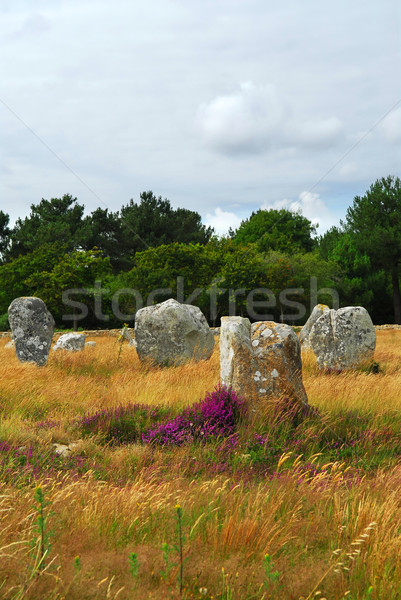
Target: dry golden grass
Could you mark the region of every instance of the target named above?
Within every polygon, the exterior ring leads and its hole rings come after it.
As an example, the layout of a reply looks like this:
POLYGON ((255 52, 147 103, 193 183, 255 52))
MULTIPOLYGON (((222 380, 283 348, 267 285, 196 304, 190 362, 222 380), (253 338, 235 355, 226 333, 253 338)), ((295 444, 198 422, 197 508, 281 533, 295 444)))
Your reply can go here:
POLYGON ((56 589, 60 598, 108 598, 106 590, 99 592, 99 582, 114 579, 113 594, 120 590, 120 598, 158 598, 172 590, 170 597, 178 597, 174 588, 175 572, 166 583, 160 576, 163 566, 161 547, 163 542, 173 543, 176 539, 174 524, 174 507, 177 502, 184 507, 185 553, 188 557, 185 574, 188 582, 196 581, 198 586, 220 590, 221 566, 234 576, 237 599, 251 598, 252 580, 263 581, 262 557, 266 553, 271 554, 281 575, 281 588, 275 588, 274 598, 305 598, 317 589, 324 589, 327 598, 342 598, 363 573, 366 582, 374 583, 380 592, 375 598, 398 598, 392 592, 396 583, 401 580, 399 523, 401 519, 401 503, 399 499, 400 468, 390 473, 378 473, 373 493, 370 485, 362 483, 357 491, 339 483, 326 485, 301 482, 295 472, 279 483, 261 483, 250 489, 222 478, 203 481, 150 482, 139 479, 122 489, 91 480, 90 475, 78 482, 60 484, 42 483, 43 490, 56 516, 48 521, 54 533, 53 552, 54 566, 39 579, 29 580, 30 553, 28 543, 36 538, 33 533, 32 490, 15 490, 3 486, 0 501, 2 520, 0 531, 1 576, 6 576, 3 598, 9 598, 28 585, 27 598, 41 598, 40 593, 56 589), (143 569, 140 582, 136 588, 127 568, 128 552, 136 550, 143 569), (74 558, 78 554, 83 568, 78 577, 73 568, 74 558), (366 535, 366 530, 372 522, 376 524, 366 535))
POLYGON ((0 340, 0 396, 3 406, 26 416, 41 417, 40 413, 59 417, 75 415, 129 403, 159 404, 183 408, 204 397, 205 393, 213 389, 219 380, 219 360, 217 351, 208 362, 192 363, 178 367, 161 369, 145 365, 139 361, 135 349, 124 343, 119 360, 119 345, 116 338, 105 336, 96 338, 97 346, 85 348, 84 352, 71 354, 64 352, 51 353, 46 368, 39 368, 32 364, 22 364, 18 362, 14 350, 4 348, 6 341, 0 340))
POLYGON ((358 371, 353 371, 327 375, 318 371, 313 353, 309 352, 303 353, 303 377, 310 404, 329 411, 347 410, 370 411, 376 411, 401 410, 401 332, 397 330, 378 330, 377 335, 377 344, 374 358, 383 370, 382 374, 376 375, 358 371))
MULTIPOLYGON (((316 476, 303 469, 301 461, 285 455, 275 469, 283 474, 269 479, 245 483, 226 476, 190 478, 179 471, 191 457, 192 449, 179 448, 170 452, 167 466, 163 451, 141 446, 103 449, 93 438, 82 442, 76 453, 101 457, 109 471, 125 474, 126 484, 118 485, 96 480, 91 472, 76 481, 67 474, 40 483, 54 514, 48 521, 53 534, 51 557, 54 561, 42 575, 32 577, 32 546, 36 539, 33 488, 29 486, 15 487, 0 481, 0 597, 6 600, 52 598, 61 600, 179 598, 176 565, 165 579, 161 544, 177 544, 175 505, 181 505, 184 513, 185 597, 227 600, 299 600, 303 598, 394 600, 401 597, 401 466, 383 470, 361 479, 351 478, 342 464, 328 464, 316 476), (262 561, 268 552, 279 575, 279 581, 267 580, 262 561), (136 552, 140 564, 138 580, 134 580, 128 569, 128 553, 136 552), (222 592, 222 566, 233 596, 222 592), (74 568, 74 557, 79 556, 82 569, 74 568)), ((73 433, 63 426, 74 416, 131 402, 185 407, 200 399, 218 383, 219 369, 217 349, 210 361, 171 369, 154 369, 139 363, 134 349, 125 346, 117 363, 118 347, 115 338, 96 338, 97 348, 86 348, 82 354, 53 354, 46 369, 18 363, 13 351, 4 349, 4 341, 0 341, 0 401, 6 417, 0 424, 0 442, 49 444, 73 433), (31 424, 48 416, 62 421, 60 428, 38 433, 31 424)), ((305 358, 304 380, 310 403, 327 412, 355 409, 375 413, 399 410, 401 402, 401 331, 379 331, 376 359, 384 369, 382 376, 359 373, 319 375, 310 357, 305 358)))

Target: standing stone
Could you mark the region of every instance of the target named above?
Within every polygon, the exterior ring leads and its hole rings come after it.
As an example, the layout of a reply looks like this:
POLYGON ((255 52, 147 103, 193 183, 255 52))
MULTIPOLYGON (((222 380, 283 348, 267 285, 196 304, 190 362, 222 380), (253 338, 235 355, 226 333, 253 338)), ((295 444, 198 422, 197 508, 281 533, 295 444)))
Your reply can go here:
POLYGON ((287 397, 303 406, 307 406, 307 396, 302 380, 302 366, 300 346, 299 340, 290 326, 268 321, 258 322, 251 324, 247 318, 237 317, 222 317, 221 322, 220 347, 220 366, 222 383, 232 388, 241 395, 255 402, 262 402, 267 398, 287 397))
POLYGON ((172 298, 162 303, 140 309, 136 314, 135 325, 135 339, 137 352, 140 359, 164 366, 183 364, 193 359, 196 361, 208 359, 212 354, 214 346, 214 337, 203 314, 199 308, 194 306, 180 303, 172 298))
POLYGON ((53 347, 53 351, 64 350, 72 352, 81 351, 84 349, 86 336, 84 334, 72 333, 68 333, 60 336, 56 343, 53 347))
POLYGON ((122 340, 126 339, 128 341, 128 345, 131 346, 135 346, 136 344, 134 339, 131 335, 128 329, 129 328, 123 327, 120 333, 120 339, 122 340))
POLYGON ((21 297, 13 300, 8 309, 8 316, 16 351, 17 356, 20 362, 33 362, 40 366, 46 365, 51 345, 54 329, 55 322, 51 314, 42 300, 36 297, 21 297))
POLYGON ((376 343, 376 335, 374 326, 367 310, 359 306, 354 307, 347 307, 336 310, 332 309, 325 313, 316 321, 311 330, 309 337, 310 346, 316 356, 318 368, 340 370, 357 367, 372 360, 374 355, 376 343))
POLYGON ((330 310, 329 306, 322 304, 317 304, 313 309, 307 321, 301 330, 299 334, 299 340, 301 345, 301 349, 310 349, 309 335, 312 328, 315 323, 322 315, 330 310))

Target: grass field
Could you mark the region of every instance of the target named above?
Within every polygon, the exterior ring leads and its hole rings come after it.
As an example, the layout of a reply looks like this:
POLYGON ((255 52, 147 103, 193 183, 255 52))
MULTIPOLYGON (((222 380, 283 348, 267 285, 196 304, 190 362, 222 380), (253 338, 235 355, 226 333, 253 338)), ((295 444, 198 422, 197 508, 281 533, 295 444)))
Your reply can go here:
POLYGON ((208 362, 160 370, 140 363, 134 349, 108 336, 96 337, 97 345, 75 354, 53 353, 44 369, 17 362, 14 350, 4 348, 7 339, 0 339, 0 597, 6 599, 135 599, 184 598, 226 600, 399 599, 401 594, 401 330, 379 330, 374 372, 318 373, 311 356, 304 356, 304 381, 310 402, 319 412, 305 419, 282 400, 267 405, 259 415, 242 407, 227 427, 217 424, 212 435, 204 424, 201 400, 219 384, 218 348, 208 362), (65 457, 55 453, 53 444, 72 444, 72 450, 65 457))

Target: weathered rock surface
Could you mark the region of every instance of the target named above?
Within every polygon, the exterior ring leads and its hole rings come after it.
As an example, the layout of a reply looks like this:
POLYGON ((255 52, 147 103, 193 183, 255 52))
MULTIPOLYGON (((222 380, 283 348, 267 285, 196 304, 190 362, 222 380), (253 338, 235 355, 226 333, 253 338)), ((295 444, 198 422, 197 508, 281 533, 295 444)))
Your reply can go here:
POLYGON ((62 350, 73 352, 78 351, 82 351, 85 345, 85 334, 72 333, 68 333, 60 336, 56 343, 53 347, 53 351, 62 350))
POLYGON ((220 360, 221 382, 231 387, 241 395, 256 402, 260 402, 269 397, 276 398, 285 396, 303 405, 307 405, 307 396, 302 380, 302 366, 300 344, 296 335, 290 326, 268 321, 258 322, 251 324, 247 318, 237 317, 222 317, 221 322, 220 347, 220 360))
POLYGON ((40 366, 46 365, 51 345, 54 329, 55 322, 51 314, 42 300, 36 297, 21 297, 13 300, 8 309, 8 316, 16 351, 17 356, 20 362, 33 362, 40 366))
POLYGON ((164 365, 179 365, 193 359, 197 361, 207 359, 211 356, 214 346, 214 337, 203 314, 199 308, 194 306, 180 303, 172 298, 162 303, 140 309, 136 314, 135 325, 135 339, 138 356, 142 360, 148 360, 155 364, 164 365))
POLYGON ((355 307, 347 307, 336 310, 332 309, 325 313, 316 321, 311 330, 309 337, 310 346, 316 356, 318 368, 341 370, 356 367, 373 359, 376 343, 376 335, 374 326, 368 312, 365 308, 357 306, 355 307))
POLYGON ((129 346, 136 346, 135 340, 134 339, 128 329, 129 328, 124 327, 123 328, 120 333, 120 338, 122 339, 126 339, 128 342, 129 346))
POLYGON ((329 306, 322 304, 317 304, 313 309, 307 321, 301 330, 299 334, 299 340, 301 345, 301 349, 309 349, 310 347, 309 336, 312 328, 315 323, 322 315, 330 310, 329 306))
POLYGON ((96 342, 94 341, 88 341, 86 342, 85 343, 85 347, 94 347, 96 346, 96 342))
POLYGON ((78 441, 67 444, 53 443, 54 452, 59 455, 64 457, 68 457, 69 456, 81 446, 82 440, 78 440, 78 441))

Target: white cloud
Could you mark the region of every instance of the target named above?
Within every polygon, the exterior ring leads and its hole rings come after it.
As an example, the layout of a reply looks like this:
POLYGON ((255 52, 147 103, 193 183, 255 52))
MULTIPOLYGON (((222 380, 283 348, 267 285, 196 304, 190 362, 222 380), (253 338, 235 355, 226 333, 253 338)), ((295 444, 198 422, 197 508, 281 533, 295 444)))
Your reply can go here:
POLYGON ((396 143, 401 141, 401 108, 399 108, 391 112, 384 120, 381 124, 380 130, 386 141, 392 143, 396 143))
POLYGON ((203 104, 198 110, 196 121, 204 144, 211 149, 227 155, 253 155, 274 149, 305 148, 327 148, 338 143, 344 134, 344 125, 338 117, 318 117, 303 119, 294 100, 292 106, 281 97, 275 86, 248 82, 240 85, 238 90, 230 94, 217 96, 207 104, 203 104))
POLYGON ((264 85, 255 85, 250 82, 240 84, 240 89, 232 94, 218 96, 209 103, 200 107, 197 116, 197 123, 205 144, 216 150, 229 154, 257 153, 265 150, 273 140, 283 122, 285 111, 284 106, 280 101, 274 86, 264 85))
POLYGON ((298 200, 293 201, 284 199, 277 201, 272 204, 264 204, 261 208, 265 210, 274 209, 279 210, 284 208, 293 212, 298 212, 311 221, 313 224, 318 226, 318 233, 321 235, 328 229, 334 225, 338 225, 338 219, 327 206, 320 197, 320 194, 307 191, 304 191, 299 194, 298 200))
POLYGON ((216 206, 246 217, 264 201, 273 202, 278 198, 298 199, 299 190, 307 190, 320 181, 313 191, 324 193, 325 202, 341 218, 354 195, 363 193, 375 179, 389 173, 400 174, 399 154, 395 145, 401 131, 396 111, 360 143, 352 147, 395 103, 400 62, 397 32, 397 2, 385 0, 379 3, 341 0, 325 3, 312 0, 308 8, 294 0, 284 3, 228 1, 193 3, 182 0, 156 0, 152 3, 98 0, 95 11, 91 0, 3 0, 0 4, 0 35, 7 60, 2 62, 2 99, 11 109, 0 103, 0 162, 5 172, 0 182, 1 207, 15 217, 28 215, 30 204, 70 191, 91 211, 99 205, 98 199, 53 156, 18 119, 17 115, 114 210, 149 188, 175 204, 215 215, 216 206), (193 132, 196 113, 198 130, 193 132))
POLYGON ((290 136, 293 136, 295 143, 304 146, 317 147, 315 148, 329 147, 339 142, 344 133, 344 127, 341 121, 335 117, 331 117, 327 118, 317 118, 306 121, 300 124, 294 123, 289 132, 290 136))
POLYGON ((214 227, 218 235, 224 235, 228 233, 229 228, 235 229, 239 227, 241 220, 236 214, 231 212, 222 210, 219 206, 214 210, 214 214, 208 213, 205 218, 205 222, 206 226, 214 227))

